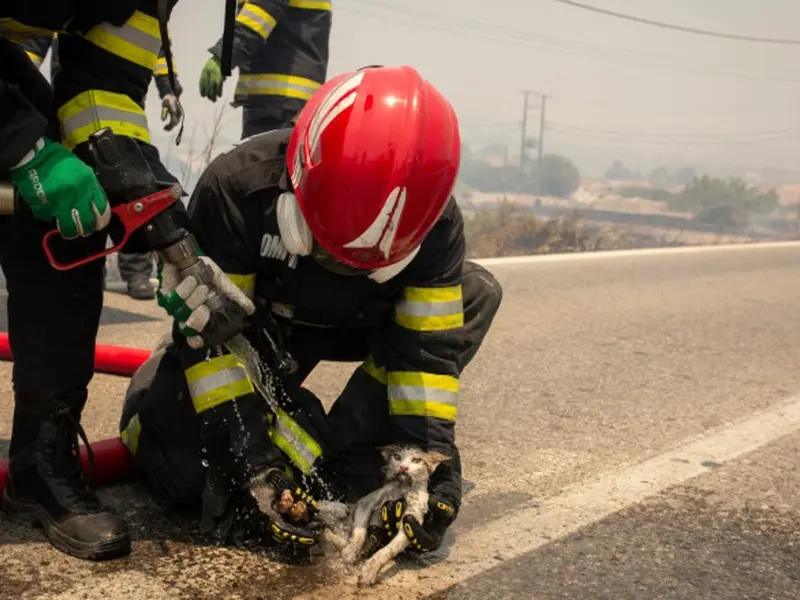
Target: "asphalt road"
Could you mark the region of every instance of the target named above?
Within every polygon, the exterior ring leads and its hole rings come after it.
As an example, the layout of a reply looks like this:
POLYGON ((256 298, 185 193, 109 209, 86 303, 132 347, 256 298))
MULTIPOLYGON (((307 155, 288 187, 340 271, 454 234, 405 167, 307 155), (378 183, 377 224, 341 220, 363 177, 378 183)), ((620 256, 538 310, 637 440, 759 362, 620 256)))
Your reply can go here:
MULTIPOLYGON (((800 350, 798 330, 800 243, 772 246, 668 250, 488 262, 505 289, 504 303, 483 348, 463 376, 458 433, 468 490, 463 510, 441 553, 425 562, 405 558, 370 592, 359 591, 334 557, 321 558, 312 566, 287 566, 251 551, 203 546, 188 519, 165 510, 136 481, 102 490, 102 496, 128 516, 137 537, 132 557, 112 563, 88 564, 66 557, 43 544, 40 534, 0 521, 0 598, 98 598, 201 599, 366 598, 668 600, 796 600, 800 595, 800 350)), ((166 329, 157 307, 109 292, 100 341, 149 346, 166 329)), ((124 380, 99 375, 93 383, 85 424, 92 439, 115 434, 124 380)), ((325 365, 312 376, 311 386, 326 399, 334 398, 350 367, 325 365)), ((10 367, 0 366, 0 415, 11 415, 10 367)), ((10 418, 0 416, 0 440, 8 439, 10 418)))

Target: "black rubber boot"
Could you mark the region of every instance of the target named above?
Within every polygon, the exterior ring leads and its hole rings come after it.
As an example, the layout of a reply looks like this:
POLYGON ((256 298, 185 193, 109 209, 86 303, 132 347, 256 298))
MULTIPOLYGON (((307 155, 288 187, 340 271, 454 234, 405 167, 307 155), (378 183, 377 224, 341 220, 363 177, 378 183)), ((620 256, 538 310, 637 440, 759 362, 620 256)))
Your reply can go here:
POLYGON ((147 300, 155 298, 155 290, 149 279, 142 277, 138 277, 129 281, 127 284, 128 293, 131 298, 139 300, 147 300))
MULTIPOLYGON (((54 547, 75 557, 92 560, 102 560, 128 555, 131 550, 131 537, 126 523, 118 516, 103 507, 95 495, 84 482, 84 475, 78 453, 78 435, 89 448, 88 442, 76 416, 65 404, 50 413, 23 412, 17 407, 14 428, 24 438, 26 433, 30 434, 28 443, 16 444, 12 433, 12 449, 8 478, 3 499, 3 509, 15 520, 41 525, 47 538, 54 547)), ((90 451, 90 464, 94 463, 90 451)))

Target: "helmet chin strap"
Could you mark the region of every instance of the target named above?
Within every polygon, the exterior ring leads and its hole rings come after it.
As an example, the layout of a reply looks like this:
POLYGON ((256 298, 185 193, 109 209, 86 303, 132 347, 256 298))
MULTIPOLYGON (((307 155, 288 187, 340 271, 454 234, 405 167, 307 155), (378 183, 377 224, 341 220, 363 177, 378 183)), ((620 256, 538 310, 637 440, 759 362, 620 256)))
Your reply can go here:
MULTIPOLYGON (((276 212, 276 216, 281 239, 288 252, 301 256, 309 256, 312 252, 314 241, 313 236, 303 216, 295 196, 293 192, 285 192, 278 197, 276 212)), ((413 260, 420 250, 420 245, 407 256, 399 262, 377 269, 369 274, 368 278, 380 284, 387 282, 403 271, 413 260)))

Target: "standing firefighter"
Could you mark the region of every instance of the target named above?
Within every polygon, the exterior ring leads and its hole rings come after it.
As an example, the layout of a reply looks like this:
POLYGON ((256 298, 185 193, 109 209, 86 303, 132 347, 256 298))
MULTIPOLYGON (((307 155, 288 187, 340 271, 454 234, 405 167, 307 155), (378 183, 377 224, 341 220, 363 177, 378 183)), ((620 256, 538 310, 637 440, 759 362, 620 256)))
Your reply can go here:
MULTIPOLYGON (((144 300, 154 298, 154 291, 150 281, 153 264, 151 252, 133 253, 119 251, 118 262, 122 279, 127 283, 128 293, 132 298, 144 300)), ((180 123, 182 116, 182 108, 178 100, 183 90, 177 78, 177 70, 173 62, 173 68, 176 78, 176 88, 174 93, 169 83, 167 64, 162 48, 159 53, 154 72, 156 86, 162 103, 161 119, 165 124, 164 129, 169 132, 180 123)), ((58 34, 39 36, 23 44, 26 53, 36 66, 40 68, 48 52, 51 51, 51 81, 54 81, 59 68, 58 47, 58 34)), ((143 98, 139 104, 144 104, 143 98)))
MULTIPOLYGON (((72 270, 58 271, 51 267, 42 249, 42 236, 56 224, 63 238, 71 240, 60 245, 62 260, 70 261, 103 251, 107 243, 104 229, 110 222, 110 205, 129 200, 125 185, 104 191, 92 166, 105 178, 116 171, 95 163, 90 144, 92 134, 110 128, 112 142, 140 154, 149 166, 148 188, 171 185, 176 182, 160 162, 158 151, 152 145, 142 103, 163 43, 167 43, 166 21, 176 0, 75 0, 71 2, 14 0, 0 4, 0 179, 12 183, 31 212, 0 217, 0 262, 7 281, 9 334, 14 359, 13 382, 15 398, 8 478, 2 502, 4 511, 24 521, 39 521, 49 541, 61 551, 83 558, 102 559, 129 553, 132 542, 124 520, 102 506, 85 482, 77 453, 79 436, 87 440, 79 422, 87 397, 87 386, 93 375, 95 342, 103 300, 102 260, 72 270), (59 33, 59 69, 51 87, 19 45, 32 37, 59 33)), ((186 212, 180 201, 152 219, 153 228, 141 231, 139 252, 152 246, 164 253, 191 245, 186 212)), ((205 340, 230 335, 215 315, 233 315, 232 306, 245 313, 254 309, 244 296, 225 292, 231 284, 218 270, 209 285, 224 298, 198 330, 205 340)), ((203 261, 213 271, 217 266, 203 261)))
MULTIPOLYGON (((328 60, 328 50, 332 19, 331 2, 327 0, 239 0, 240 9, 236 18, 232 65, 240 68, 233 106, 243 106, 243 119, 242 138, 285 126, 326 79, 328 60)), ((222 44, 219 40, 210 50, 212 56, 206 63, 200 75, 200 94, 215 102, 222 94, 222 77, 220 66, 222 44)))
MULTIPOLYGON (((303 108, 293 126, 256 136, 215 159, 201 177, 189 205, 192 228, 202 248, 258 306, 247 334, 276 373, 295 362, 279 379, 286 393, 271 409, 235 356, 201 347, 175 330, 172 340, 153 355, 131 381, 121 421, 122 437, 151 481, 174 503, 202 501, 205 527, 229 523, 228 513, 251 514, 261 485, 273 485, 278 492, 285 466, 293 467, 300 496, 318 494, 316 471, 351 501, 380 484, 382 462, 377 446, 401 442, 440 451, 454 459, 438 469, 431 481, 431 510, 424 524, 408 522, 417 549, 435 550, 458 513, 461 499, 461 467, 455 439, 459 377, 483 341, 502 299, 501 288, 488 271, 466 260, 462 215, 451 193, 459 166, 460 146, 457 118, 448 101, 412 68, 375 67, 341 75, 326 83, 303 108), (315 396, 300 384, 321 361, 361 361, 327 416, 315 396)), ((279 541, 314 544, 315 531, 282 522, 270 524, 271 535, 279 541)), ((191 286, 160 299, 180 320, 192 318, 191 286)), ((387 512, 387 531, 397 531, 392 510, 387 512)), ((166 285, 173 277, 167 266, 161 275, 166 285)))

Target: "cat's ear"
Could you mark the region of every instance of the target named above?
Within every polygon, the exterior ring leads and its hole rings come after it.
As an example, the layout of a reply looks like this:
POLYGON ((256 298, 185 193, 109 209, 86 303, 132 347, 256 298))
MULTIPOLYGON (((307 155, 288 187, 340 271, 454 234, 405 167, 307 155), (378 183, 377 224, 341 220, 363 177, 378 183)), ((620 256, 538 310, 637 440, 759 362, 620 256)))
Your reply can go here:
POLYGON ((433 473, 440 463, 451 460, 451 457, 445 454, 435 451, 429 451, 424 454, 424 459, 429 471, 429 472, 433 473))
POLYGON ((399 452, 401 446, 394 444, 390 444, 392 445, 387 445, 380 448, 379 449, 384 460, 384 461, 388 462, 392 454, 399 452))

